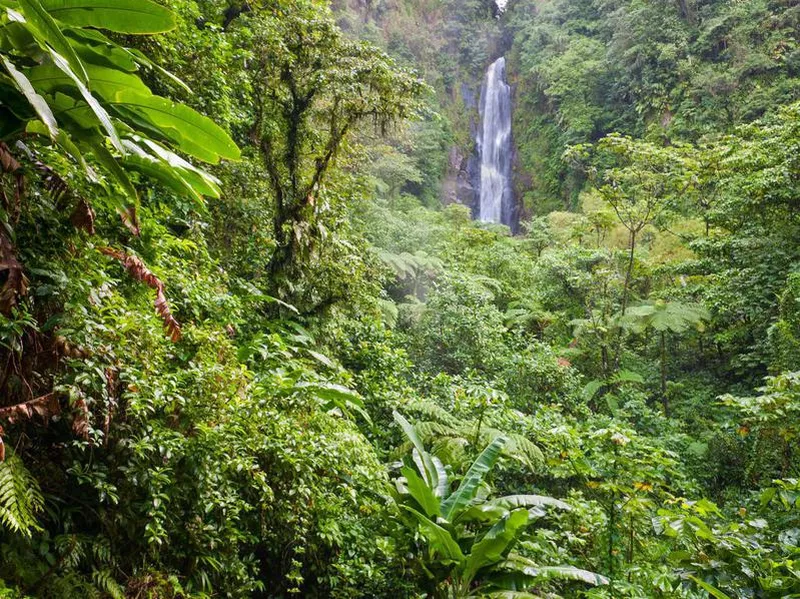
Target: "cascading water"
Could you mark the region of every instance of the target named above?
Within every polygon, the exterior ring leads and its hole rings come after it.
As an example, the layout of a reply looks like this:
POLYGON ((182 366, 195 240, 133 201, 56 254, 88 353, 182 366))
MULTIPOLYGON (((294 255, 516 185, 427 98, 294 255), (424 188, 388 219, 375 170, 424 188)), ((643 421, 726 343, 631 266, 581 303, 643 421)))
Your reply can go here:
POLYGON ((481 221, 501 223, 511 225, 513 209, 513 192, 511 182, 512 145, 511 130, 511 87, 506 83, 505 58, 501 57, 489 67, 482 90, 480 107, 482 123, 479 145, 481 164, 479 217, 481 221))

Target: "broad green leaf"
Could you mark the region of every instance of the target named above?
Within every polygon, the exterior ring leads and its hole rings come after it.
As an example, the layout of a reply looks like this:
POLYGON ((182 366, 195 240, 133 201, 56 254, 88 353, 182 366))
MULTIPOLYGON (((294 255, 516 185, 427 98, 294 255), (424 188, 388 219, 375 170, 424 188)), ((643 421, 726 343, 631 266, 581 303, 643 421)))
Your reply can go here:
POLYGON ((504 554, 516 539, 518 534, 528 523, 529 516, 527 511, 523 509, 514 511, 493 526, 484 536, 481 540, 474 544, 470 553, 467 557, 463 571, 463 579, 469 582, 473 580, 480 569, 498 563, 504 558, 504 554))
POLYGON ((535 495, 511 495, 490 500, 470 507, 459 514, 455 521, 471 521, 492 522, 504 516, 514 509, 523 508, 530 510, 536 508, 551 507, 568 511, 572 508, 562 501, 550 497, 535 495))
POLYGON ((97 30, 71 28, 64 31, 64 35, 73 42, 73 47, 87 69, 90 64, 109 67, 131 73, 138 71, 138 65, 128 50, 117 45, 97 30))
POLYGON ((430 488, 414 469, 405 466, 401 469, 401 473, 406 479, 406 485, 408 492, 428 517, 435 518, 439 513, 439 501, 430 488))
POLYGON ((500 573, 498 578, 513 588, 527 588, 536 584, 549 580, 581 581, 596 586, 608 585, 609 581, 606 577, 590 571, 570 566, 539 566, 531 559, 512 553, 506 560, 499 565, 500 573))
POLYGON ((421 513, 410 507, 401 505, 400 508, 412 515, 418 521, 420 532, 427 541, 433 553, 439 556, 439 560, 443 563, 448 564, 459 564, 463 562, 465 557, 458 544, 447 530, 443 528, 421 513))
POLYGON ((442 504, 441 509, 442 514, 445 519, 452 522, 455 516, 474 499, 477 491, 485 476, 494 465, 498 459, 506 442, 505 437, 498 437, 489 444, 470 467, 457 490, 450 495, 442 504))
POLYGON ((308 390, 316 396, 326 401, 339 401, 353 404, 363 408, 363 399, 358 393, 339 384, 323 382, 300 382, 295 385, 295 389, 301 389, 308 390))
POLYGON ((579 581, 596 586, 608 585, 609 581, 606 577, 590 571, 570 566, 539 566, 537 570, 536 578, 540 580, 572 580, 579 581))
POLYGON ((509 510, 497 505, 490 505, 488 502, 470 506, 466 509, 461 511, 456 517, 454 523, 471 522, 478 522, 489 523, 494 522, 508 514, 509 510))
MULTIPOLYGON (((125 90, 142 94, 150 94, 151 92, 138 76, 112 68, 88 64, 85 67, 90 80, 91 91, 108 100, 113 100, 121 90, 125 90)), ((74 79, 58 66, 50 65, 42 65, 28 69, 26 73, 31 82, 38 90, 50 93, 57 89, 66 90, 75 87, 74 79)))
POLYGON ((140 141, 156 154, 160 158, 172 167, 183 170, 182 176, 201 194, 219 199, 221 192, 221 184, 220 180, 203 170, 196 167, 173 152, 161 145, 149 139, 141 139, 140 141))
POLYGON ((413 425, 395 410, 393 413, 394 420, 398 423, 412 444, 417 453, 415 461, 419 460, 418 467, 422 476, 431 489, 440 489, 439 470, 434 463, 431 455, 426 451, 423 443, 416 431, 413 425))
POLYGON ((81 95, 88 105, 108 135, 115 148, 121 153, 125 153, 121 140, 111 119, 108 113, 92 94, 86 86, 77 76, 70 67, 69 63, 60 55, 51 49, 50 53, 55 65, 73 81, 79 90, 81 95))
POLYGON ((768 506, 778 492, 778 487, 769 487, 762 492, 759 497, 760 502, 760 506, 762 510, 768 506))
POLYGON ((709 593, 713 597, 716 599, 730 599, 732 598, 718 589, 696 577, 689 574, 689 578, 697 584, 701 588, 709 593))
MULTIPOLYGON (((7 9, 6 13, 10 20, 10 22, 4 24, 0 30, 0 48, 5 52, 14 50, 21 55, 28 55, 32 53, 39 53, 42 43, 34 37, 33 28, 29 28, 25 19, 22 15, 11 9, 7 9)), ((0 14, 0 19, 2 19, 2 14, 0 14)))
POLYGON ((235 160, 240 159, 240 150, 225 131, 208 118, 196 112, 187 106, 175 103, 162 97, 133 92, 129 90, 119 90, 113 99, 109 98, 108 102, 124 116, 129 113, 144 120, 154 132, 159 133, 169 140, 178 148, 200 160, 211 163, 217 163, 221 158, 235 160))
POLYGON ((63 57, 77 77, 84 84, 88 82, 88 77, 80 60, 69 42, 63 34, 59 26, 38 0, 18 0, 28 24, 32 26, 43 45, 49 46, 51 50, 63 57))
POLYGON ((441 499, 445 497, 448 493, 448 475, 442 462, 438 457, 431 455, 431 461, 437 474, 436 485, 433 490, 435 496, 441 499))
POLYGON ((149 0, 42 0, 42 5, 53 18, 68 24, 80 27, 93 27, 126 34, 149 34, 160 33, 172 30, 176 25, 174 14, 169 10, 149 0))
POLYGON ((586 384, 582 392, 583 399, 586 401, 590 401, 595 395, 602 387, 604 383, 599 380, 593 380, 586 384))
POLYGON ((21 72, 3 55, 2 60, 5 67, 11 76, 18 88, 28 101, 46 128, 51 138, 56 138, 59 132, 56 120, 50 107, 42 96, 37 93, 29 79, 21 72))
POLYGON ((536 595, 522 591, 497 591, 484 594, 480 596, 490 599, 542 599, 541 595, 536 595))
POLYGON ((546 496, 527 494, 518 494, 505 496, 493 499, 487 502, 488 505, 499 506, 509 510, 513 510, 518 508, 551 507, 567 511, 572 509, 570 505, 558 499, 546 496))
POLYGON ((181 196, 189 196, 200 202, 204 201, 202 197, 184 178, 180 176, 179 171, 170 167, 159 160, 150 157, 146 157, 131 154, 126 156, 121 159, 121 165, 125 168, 138 172, 161 183, 165 186, 181 196))

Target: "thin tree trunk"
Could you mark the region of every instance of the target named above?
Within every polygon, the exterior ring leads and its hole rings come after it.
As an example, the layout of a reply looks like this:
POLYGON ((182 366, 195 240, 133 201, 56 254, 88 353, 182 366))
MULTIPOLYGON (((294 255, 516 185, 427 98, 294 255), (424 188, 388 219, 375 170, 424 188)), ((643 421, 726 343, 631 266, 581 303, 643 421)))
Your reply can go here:
MULTIPOLYGON (((630 242, 628 263, 625 275, 622 299, 621 311, 622 317, 626 313, 634 263, 636 238, 637 232, 635 229, 630 229, 630 242)), ((617 341, 614 358, 614 366, 618 369, 620 362, 623 332, 621 327, 617 334, 617 341)))
POLYGON ((660 359, 661 397, 665 416, 669 418, 669 406, 667 394, 667 376, 666 353, 666 335, 665 331, 660 331, 660 359))
POLYGON ((629 239, 630 239, 629 256, 624 282, 621 313, 624 317, 627 308, 629 292, 634 264, 636 238, 637 232, 631 229, 629 239))

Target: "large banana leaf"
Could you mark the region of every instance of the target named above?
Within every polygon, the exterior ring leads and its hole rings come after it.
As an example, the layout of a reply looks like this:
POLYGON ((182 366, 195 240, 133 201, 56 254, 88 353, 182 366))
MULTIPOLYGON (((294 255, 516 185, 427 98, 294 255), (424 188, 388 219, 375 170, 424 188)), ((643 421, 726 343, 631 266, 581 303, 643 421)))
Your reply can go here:
MULTIPOLYGON (((138 76, 112 68, 88 64, 86 70, 89 75, 93 92, 112 105, 118 102, 123 102, 132 95, 139 98, 148 97, 155 98, 154 102, 167 101, 154 96, 138 76)), ((58 91, 67 92, 77 89, 85 100, 88 91, 83 88, 64 69, 54 65, 42 65, 28 69, 26 73, 33 86, 40 91, 52 94, 58 91)), ((189 172, 180 174, 198 194, 218 197, 219 190, 212 178, 165 148, 154 144, 150 147, 161 159, 173 166, 189 172)), ((191 134, 197 135, 199 126, 204 127, 207 133, 215 137, 228 151, 232 140, 220 129, 209 126, 210 121, 185 106, 180 114, 185 122, 191 120, 195 128, 191 134)), ((167 137, 173 137, 179 146, 182 139, 188 137, 190 133, 178 131, 177 136, 172 130, 155 127, 156 131, 167 137)), ((140 171, 149 166, 140 160, 135 160, 130 163, 135 164, 140 171)), ((94 105, 92 108, 99 117, 106 118, 107 114, 97 113, 94 105)))
POLYGON ((148 34, 165 32, 175 28, 176 22, 171 11, 149 0, 42 0, 42 5, 53 18, 68 24, 81 27, 94 27, 127 34, 148 34))
POLYGON ((570 566, 540 566, 528 558, 511 553, 506 560, 498 564, 496 573, 491 576, 491 583, 501 588, 516 590, 525 590, 534 585, 550 580, 579 581, 595 586, 607 585, 610 581, 605 577, 590 571, 570 566))
MULTIPOLYGON (((151 94, 149 89, 138 76, 112 68, 90 64, 86 64, 85 68, 90 80, 91 91, 98 94, 102 98, 108 100, 114 99, 119 92, 123 90, 141 94, 151 94)), ((57 89, 67 91, 75 86, 72 78, 61 69, 54 65, 42 65, 27 69, 26 75, 37 90, 41 92, 53 93, 57 89)))
POLYGON ((203 202, 203 196, 184 176, 186 172, 172 167, 160 160, 147 154, 130 154, 121 158, 121 165, 130 170, 135 171, 160 182, 166 187, 180 195, 193 197, 197 202, 203 202))
POLYGON ((217 163, 221 158, 235 160, 240 159, 240 150, 224 130, 210 119, 198 113, 185 105, 175 103, 159 96, 137 93, 128 89, 121 89, 108 101, 123 117, 127 117, 150 130, 167 138, 178 148, 194 157, 209 163, 217 163))
POLYGON ((490 500, 480 504, 471 506, 460 513, 456 520, 461 521, 475 521, 490 522, 502 517, 514 509, 523 508, 527 509, 551 507, 568 511, 572 508, 563 501, 550 497, 537 495, 511 495, 490 500))
POLYGON ((413 468, 405 466, 401 469, 401 473, 406 479, 406 487, 409 493, 427 516, 434 518, 439 515, 439 500, 421 477, 417 473, 413 468))
POLYGON ((398 412, 394 410, 393 415, 394 419, 402 429, 412 444, 416 452, 414 459, 424 480, 437 496, 442 497, 444 493, 443 488, 446 489, 447 481, 446 473, 440 462, 437 465, 432 457, 425 449, 423 442, 419 437, 414 426, 398 412))
POLYGON ((50 107, 42 96, 37 93, 28 77, 20 71, 4 56, 2 56, 2 62, 8 72, 19 90, 27 100, 45 126, 51 138, 55 138, 58 134, 58 128, 56 120, 50 107))
POLYGON ((87 87, 70 67, 70 64, 59 54, 51 49, 50 53, 56 67, 59 69, 72 80, 86 103, 94 114, 114 146, 120 153, 124 154, 125 152, 118 134, 109 114, 91 93, 87 87))
POLYGON ((465 508, 474 498, 485 476, 497 461, 506 442, 505 437, 498 437, 488 445, 470 467, 458 488, 442 503, 441 510, 442 516, 447 520, 452 522, 459 512, 465 508))
POLYGON ((474 544, 464 566, 462 578, 464 581, 471 582, 481 568, 493 565, 503 560, 504 554, 516 540, 519 533, 528 523, 528 512, 522 508, 514 511, 490 528, 481 540, 474 544))
POLYGON ((460 564, 464 562, 465 557, 461 549, 449 532, 418 511, 408 506, 401 505, 400 507, 414 517, 418 522, 420 532, 428 542, 431 551, 439 557, 439 561, 445 564, 460 564))
POLYGON ((49 48, 62 56, 83 83, 88 83, 88 77, 80 60, 69 42, 63 34, 59 26, 38 0, 18 0, 28 25, 28 29, 45 49, 49 48))
POLYGON ((563 510, 568 511, 572 509, 570 505, 558 499, 546 496, 526 494, 520 494, 505 496, 493 499, 487 502, 488 505, 499 506, 509 510, 520 508, 547 507, 552 507, 563 510))
POLYGON ((217 178, 198 168, 163 146, 151 140, 140 138, 134 135, 134 140, 138 141, 151 150, 154 154, 171 167, 180 170, 182 176, 193 188, 198 194, 215 198, 219 198, 221 193, 220 182, 217 178))
POLYGON ((76 52, 83 62, 86 68, 91 64, 109 67, 131 73, 137 71, 138 67, 137 62, 128 49, 118 46, 100 32, 96 30, 71 28, 64 31, 64 35, 70 40, 76 52))

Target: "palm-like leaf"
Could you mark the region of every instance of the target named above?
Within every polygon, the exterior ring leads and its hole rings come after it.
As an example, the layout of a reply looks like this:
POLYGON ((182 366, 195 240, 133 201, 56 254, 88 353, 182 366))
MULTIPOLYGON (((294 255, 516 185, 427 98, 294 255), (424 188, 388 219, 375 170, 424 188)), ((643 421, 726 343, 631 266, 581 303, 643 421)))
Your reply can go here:
POLYGON ((186 106, 152 94, 137 75, 137 68, 157 68, 140 53, 123 48, 92 27, 133 34, 165 31, 175 27, 175 18, 171 11, 150 0, 16 0, 7 11, 9 22, 0 27, 1 64, 11 77, 0 77, 6 98, 3 103, 10 108, 2 128, 5 138, 22 134, 46 134, 86 169, 88 157, 124 190, 128 202, 121 201, 118 190, 110 190, 106 201, 117 209, 136 232, 135 218, 138 196, 128 173, 135 171, 157 180, 176 192, 200 200, 204 196, 218 197, 219 189, 215 179, 178 156, 166 145, 208 162, 239 158, 239 150, 229 136, 212 121, 186 106), (110 153, 107 146, 109 139, 115 151, 110 153))
POLYGON ((610 581, 605 577, 590 571, 570 566, 539 566, 534 561, 511 552, 506 560, 498 564, 496 574, 491 578, 492 584, 506 588, 517 590, 525 590, 535 585, 547 581, 555 580, 566 581, 579 581, 595 586, 607 585, 610 581))
POLYGON ((459 564, 463 562, 465 557, 461 549, 450 533, 445 529, 420 512, 408 506, 401 506, 402 509, 409 514, 417 521, 420 532, 427 540, 431 551, 438 555, 441 562, 445 564, 459 564))
POLYGON ((659 299, 658 301, 645 303, 638 306, 630 307, 621 321, 624 326, 636 332, 641 332, 648 328, 661 332, 682 333, 691 328, 701 326, 703 322, 710 318, 708 311, 700 304, 678 302, 676 301, 668 302, 659 299))
POLYGON ((441 488, 440 475, 444 470, 435 464, 430 454, 426 451, 423 443, 417 434, 416 428, 404 418, 399 412, 395 411, 393 414, 394 419, 401 427, 408 438, 412 443, 416 452, 415 458, 419 461, 418 466, 419 470, 425 481, 431 489, 437 489, 441 488))
POLYGON ((42 0, 42 6, 53 18, 77 27, 95 27, 126 34, 150 34, 166 32, 174 28, 176 24, 174 15, 168 10, 150 0, 42 0))
POLYGON ((505 437, 498 437, 487 446, 470 467, 459 485, 458 489, 445 499, 441 506, 441 513, 446 520, 451 521, 474 499, 478 489, 487 474, 498 460, 506 441, 505 437))
POLYGON ((511 495, 493 499, 470 507, 459 515, 458 521, 463 522, 476 521, 491 522, 503 517, 514 510, 522 508, 527 509, 531 515, 541 514, 543 508, 553 508, 568 511, 572 508, 563 501, 551 497, 536 495, 511 495))
MULTIPOLYGON (((466 448, 476 443, 476 421, 460 419, 433 403, 425 401, 410 402, 406 409, 422 415, 425 419, 417 421, 414 428, 420 440, 431 445, 431 452, 458 470, 467 454, 466 448)), ((477 442, 484 446, 501 436, 506 438, 506 443, 503 449, 504 454, 517 460, 531 470, 537 469, 544 461, 543 454, 537 445, 521 434, 497 428, 494 424, 492 415, 487 413, 477 436, 477 442)))
POLYGON ((409 467, 403 467, 401 473, 405 478, 405 483, 407 491, 419 506, 425 515, 434 518, 439 515, 440 507, 440 501, 415 470, 409 467))
POLYGON ((463 568, 462 579, 465 584, 470 584, 481 569, 495 564, 504 559, 505 554, 512 544, 516 541, 521 530, 528 524, 529 516, 527 510, 520 509, 512 512, 496 523, 478 542, 474 544, 470 553, 466 560, 463 568))

